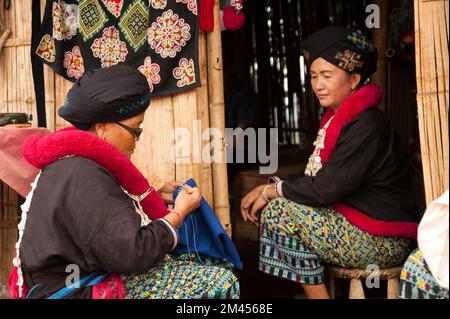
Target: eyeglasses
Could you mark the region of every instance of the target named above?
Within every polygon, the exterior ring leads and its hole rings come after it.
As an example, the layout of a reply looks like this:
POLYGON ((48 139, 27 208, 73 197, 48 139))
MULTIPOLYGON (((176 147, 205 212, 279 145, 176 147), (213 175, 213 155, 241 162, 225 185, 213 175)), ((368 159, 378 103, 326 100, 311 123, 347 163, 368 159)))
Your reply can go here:
POLYGON ((139 140, 139 138, 143 130, 142 128, 132 128, 120 122, 114 122, 118 125, 125 129, 129 132, 136 137, 136 140, 139 140))

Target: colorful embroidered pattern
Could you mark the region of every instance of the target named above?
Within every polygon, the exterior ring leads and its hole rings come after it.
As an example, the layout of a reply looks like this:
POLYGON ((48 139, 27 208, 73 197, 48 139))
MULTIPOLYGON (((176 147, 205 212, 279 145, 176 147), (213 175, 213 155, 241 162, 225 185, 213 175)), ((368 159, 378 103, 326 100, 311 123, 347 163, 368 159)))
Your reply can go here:
POLYGON ((166 255, 164 261, 142 274, 131 274, 127 275, 126 293, 126 299, 202 299, 206 298, 235 299, 239 298, 239 283, 237 279, 230 270, 233 264, 202 256, 198 258, 195 254, 187 255, 166 255))
POLYGON ((125 42, 119 40, 119 32, 113 25, 111 27, 104 29, 102 38, 96 38, 91 47, 94 57, 100 58, 102 68, 111 66, 116 64, 120 62, 124 62, 128 53, 125 42))
POLYGON ((392 238, 370 235, 348 222, 346 218, 332 208, 317 208, 299 204, 284 198, 278 198, 271 201, 262 212, 260 229, 259 258, 259 268, 262 272, 304 284, 318 284, 324 282, 324 271, 323 262, 349 268, 364 268, 369 264, 376 264, 381 268, 392 267, 403 263, 410 251, 411 240, 402 238, 392 238))
POLYGON ((77 79, 81 78, 81 77, 84 73, 84 66, 83 59, 81 55, 80 48, 76 46, 71 50, 73 51, 69 51, 64 54, 64 60, 63 65, 67 70, 67 74, 69 77, 73 77, 77 79))
POLYGON ((135 52, 145 43, 147 33, 148 19, 148 9, 144 3, 140 0, 138 0, 129 6, 127 10, 121 18, 119 23, 119 27, 128 42, 131 46, 135 52))
POLYGON ((130 114, 134 112, 134 111, 138 109, 143 105, 148 105, 150 101, 150 97, 149 93, 144 94, 146 95, 141 96, 135 101, 129 104, 122 106, 118 111, 117 109, 117 113, 122 115, 125 114, 130 114))
POLYGON ((125 0, 102 0, 103 3, 107 9, 111 14, 117 18, 120 16, 124 1, 125 0))
POLYGON ((78 23, 77 18, 78 6, 74 4, 67 4, 63 1, 58 2, 53 2, 53 8, 52 12, 53 20, 53 38, 57 40, 69 40, 77 34, 78 23))
POLYGON ((364 63, 361 59, 361 54, 354 52, 350 50, 345 50, 343 53, 339 51, 336 54, 334 58, 338 61, 338 67, 339 67, 350 72, 352 72, 357 68, 361 68, 364 64, 364 63))
POLYGON ((66 4, 63 0, 58 3, 54 2, 53 5, 52 15, 53 17, 53 38, 57 40, 63 40, 70 39, 76 35, 78 26, 77 15, 78 8, 77 5, 66 4))
POLYGON ((91 38, 100 31, 108 20, 107 16, 106 16, 97 0, 81 0, 79 4, 79 15, 78 13, 79 29, 81 34, 85 42, 91 38))
POLYGON ((175 57, 177 53, 181 51, 182 48, 191 37, 189 24, 185 23, 183 18, 179 18, 178 14, 174 14, 172 10, 168 10, 162 14, 162 16, 158 17, 156 22, 153 22, 148 30, 148 42, 155 51, 156 53, 160 54, 162 58, 175 57))
POLYGON ((179 62, 179 67, 176 67, 173 71, 173 75, 175 79, 179 79, 179 81, 177 81, 177 87, 181 87, 195 83, 195 74, 194 63, 192 59, 189 60, 189 61, 185 58, 181 58, 179 62))
POLYGON ((53 62, 55 61, 55 57, 56 51, 55 53, 54 39, 48 34, 47 34, 42 37, 36 50, 36 54, 44 60, 48 62, 53 62))
POLYGON ((138 70, 146 76, 148 83, 149 83, 150 91, 151 93, 153 90, 153 86, 154 84, 158 84, 161 80, 161 78, 159 74, 160 70, 159 64, 153 63, 152 64, 151 57, 147 57, 144 61, 144 64, 139 67, 138 70))
POLYGON ((373 45, 368 40, 365 35, 364 36, 361 30, 356 30, 358 31, 352 32, 352 35, 348 35, 347 39, 351 41, 357 47, 362 50, 364 50, 368 49, 369 51, 373 51, 374 49, 373 45))
POLYGON ((150 0, 150 1, 152 8, 157 9, 165 9, 165 8, 167 5, 167 0, 150 0))
POLYGON ((186 4, 189 10, 195 15, 197 15, 197 0, 176 0, 177 3, 181 3, 179 2, 186 4))
POLYGON ((172 94, 200 86, 198 56, 198 0, 46 0, 45 11, 37 41, 32 43, 32 50, 42 62, 46 63, 58 74, 70 81, 76 81, 86 70, 108 67, 121 63, 125 63, 141 71, 147 78, 152 96, 172 94))
POLYGON ((417 248, 408 258, 400 275, 401 284, 400 299, 449 299, 449 291, 439 285, 432 275, 423 257, 422 252, 417 248))

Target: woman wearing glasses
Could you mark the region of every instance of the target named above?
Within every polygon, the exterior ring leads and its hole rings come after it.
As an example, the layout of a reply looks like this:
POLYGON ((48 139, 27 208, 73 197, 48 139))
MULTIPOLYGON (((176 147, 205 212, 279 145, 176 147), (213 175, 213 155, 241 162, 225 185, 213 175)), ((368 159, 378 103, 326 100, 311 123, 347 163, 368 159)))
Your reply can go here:
POLYGON ((41 170, 22 208, 22 217, 13 271, 10 278, 10 296, 14 298, 204 298, 212 297, 231 298, 239 295, 239 287, 236 277, 227 269, 228 263, 205 258, 200 265, 188 255, 177 256, 169 254, 178 243, 177 227, 200 204, 201 196, 198 189, 186 186, 176 198, 173 211, 166 207, 172 200, 172 193, 182 184, 175 182, 168 183, 159 190, 154 189, 132 163, 130 159, 142 130, 140 126, 150 102, 149 87, 145 76, 133 68, 122 64, 111 67, 88 72, 69 90, 64 107, 59 108, 59 115, 74 125, 43 137, 32 136, 23 144, 23 155, 28 162, 41 170))

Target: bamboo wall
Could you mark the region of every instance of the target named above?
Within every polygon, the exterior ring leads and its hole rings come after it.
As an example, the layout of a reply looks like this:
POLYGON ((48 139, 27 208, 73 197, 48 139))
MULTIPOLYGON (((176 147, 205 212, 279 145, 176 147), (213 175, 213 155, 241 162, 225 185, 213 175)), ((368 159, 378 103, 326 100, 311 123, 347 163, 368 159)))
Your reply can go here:
MULTIPOLYGON (((201 140, 201 132, 210 126, 210 118, 218 128, 224 128, 224 107, 223 100, 222 83, 221 33, 218 27, 218 1, 216 1, 216 30, 206 36, 202 31, 199 36, 199 55, 201 88, 174 95, 152 99, 151 106, 146 113, 143 125, 144 130, 132 160, 154 187, 161 187, 165 182, 175 180, 183 181, 191 177, 195 179, 203 196, 215 210, 222 224, 231 236, 226 169, 226 164, 208 164, 201 161, 201 147, 210 142, 201 140), (191 150, 189 154, 176 154, 176 162, 170 159, 171 142, 171 132, 175 127, 188 129, 191 136, 191 150), (192 126, 194 120, 201 120, 201 129, 195 132, 192 126), (207 70, 208 59, 214 62, 214 70, 207 70), (208 88, 208 76, 214 79, 208 88)), ((31 32, 31 0, 11 1, 11 9, 5 11, 4 24, 11 32, 0 53, 0 112, 25 112, 33 115, 33 126, 37 126, 37 119, 30 56, 31 32)), ((47 127, 53 131, 69 124, 56 115, 59 107, 64 104, 65 96, 72 83, 53 73, 49 67, 44 66, 47 127)), ((0 267, 0 285, 5 284, 9 269, 8 261, 12 255, 15 241, 15 229, 0 228, 1 263, 0 267)), ((2 225, 15 228, 17 212, 17 196, 6 185, 2 185, 0 196, 2 225)), ((44 10, 45 0, 41 0, 41 14, 44 10)), ((224 154, 225 148, 217 150, 224 154)), ((4 3, 0 0, 1 9, 4 3)))
POLYGON ((448 52, 449 38, 449 0, 414 0, 416 55, 417 95, 419 126, 426 198, 427 204, 441 195, 449 186, 449 140, 448 124, 449 92, 449 56, 448 52))

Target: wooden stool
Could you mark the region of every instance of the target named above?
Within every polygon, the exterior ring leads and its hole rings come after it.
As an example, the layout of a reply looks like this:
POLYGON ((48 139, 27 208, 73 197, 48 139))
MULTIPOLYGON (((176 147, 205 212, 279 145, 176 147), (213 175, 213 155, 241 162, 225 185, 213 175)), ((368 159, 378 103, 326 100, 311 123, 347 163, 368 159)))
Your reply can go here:
POLYGON ((350 279, 349 299, 365 299, 365 297, 362 280, 370 276, 379 276, 379 280, 387 280, 387 299, 397 299, 400 291, 400 284, 399 279, 403 266, 400 266, 392 268, 381 269, 377 271, 373 271, 362 269, 348 269, 335 266, 328 266, 328 287, 330 295, 330 298, 335 299, 335 283, 334 278, 350 279))

